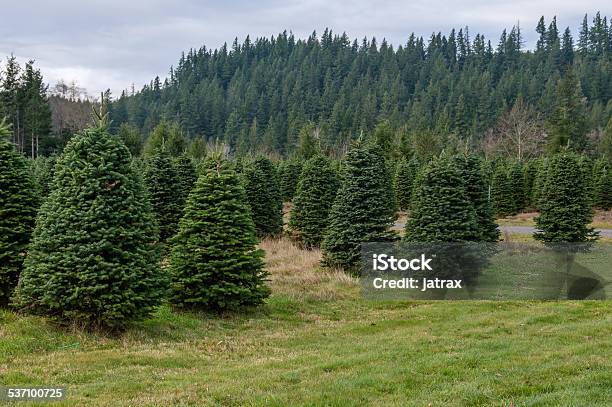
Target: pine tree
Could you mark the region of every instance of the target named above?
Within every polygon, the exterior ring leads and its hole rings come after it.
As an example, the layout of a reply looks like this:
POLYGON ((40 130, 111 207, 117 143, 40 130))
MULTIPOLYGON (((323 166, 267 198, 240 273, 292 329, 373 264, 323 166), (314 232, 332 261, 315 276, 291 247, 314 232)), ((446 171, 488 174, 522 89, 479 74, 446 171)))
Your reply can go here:
POLYGON ((356 272, 359 266, 360 258, 360 250, 362 242, 387 241, 392 240, 396 237, 389 230, 395 219, 394 201, 390 187, 390 179, 387 172, 383 155, 379 148, 365 143, 360 138, 346 155, 342 172, 342 184, 331 209, 328 229, 322 244, 323 256, 323 263, 330 267, 342 267, 348 271, 356 272))
POLYGON ((578 81, 572 68, 568 68, 563 78, 559 80, 556 92, 556 104, 554 113, 550 124, 551 140, 550 151, 557 152, 566 147, 579 152, 585 148, 586 144, 586 126, 584 110, 582 103, 582 92, 578 81))
POLYGON ((334 201, 339 185, 337 174, 329 159, 321 155, 317 155, 306 161, 300 177, 289 220, 289 228, 307 248, 320 246, 329 223, 329 216, 331 205, 334 201))
POLYGON ((175 234, 177 229, 182 210, 181 204, 182 200, 180 179, 172 162, 172 159, 164 148, 152 156, 145 167, 145 179, 154 213, 160 230, 160 240, 164 242, 175 234))
POLYGON ((302 162, 296 159, 290 159, 282 163, 282 170, 279 171, 281 193, 283 201, 287 202, 292 200, 296 191, 298 183, 302 169, 302 162))
POLYGON ((539 203, 540 215, 535 218, 536 227, 539 231, 533 234, 535 239, 548 243, 571 242, 575 243, 592 241, 597 237, 593 229, 588 227, 592 219, 592 211, 585 184, 579 165, 579 156, 572 152, 567 151, 556 154, 549 159, 547 175, 541 194, 539 203))
POLYGON ((246 187, 247 201, 251 209, 251 214, 254 222, 257 235, 261 237, 279 235, 282 231, 283 224, 282 211, 282 202, 277 172, 271 160, 262 156, 257 158, 244 169, 244 176, 246 187))
POLYGON ((176 170, 178 181, 179 197, 180 195, 179 204, 180 208, 184 208, 187 198, 193 187, 197 179, 195 166, 191 158, 185 154, 183 154, 173 162, 176 170))
POLYGON ((410 207, 410 200, 412 195, 414 183, 419 167, 418 160, 414 157, 408 160, 404 158, 400 159, 399 163, 398 163, 394 181, 394 188, 399 209, 406 210, 410 207))
POLYGON ((479 232, 479 241, 494 242, 498 240, 499 236, 499 231, 498 226, 495 221, 495 215, 489 195, 488 186, 485 180, 482 169, 483 166, 482 161, 479 157, 473 154, 461 154, 456 159, 457 164, 460 169, 466 195, 474 208, 476 216, 476 222, 479 232))
POLYGON ((8 138, 10 134, 9 128, 3 120, 0 124, 0 306, 6 306, 17 284, 18 279, 23 267, 23 261, 34 225, 38 203, 34 182, 29 172, 27 163, 23 156, 15 151, 14 145, 8 138))
POLYGON ((220 155, 206 161, 206 165, 188 199, 184 217, 180 220, 179 231, 172 241, 173 245, 171 255, 170 268, 172 279, 170 301, 179 307, 204 309, 218 311, 261 304, 271 291, 265 284, 266 273, 262 259, 264 253, 256 248, 255 226, 250 216, 250 210, 246 200, 246 194, 239 177, 228 162, 221 159, 220 155))
POLYGON ((141 177, 132 170, 130 153, 117 137, 110 136, 102 119, 98 127, 85 130, 70 141, 57 163, 51 193, 40 209, 33 238, 15 296, 15 305, 27 312, 49 316, 63 322, 72 321, 91 327, 121 328, 131 321, 140 319, 150 314, 163 298, 167 281, 158 266, 158 251, 155 244, 158 233, 141 177))
MULTIPOLYGON (((468 194, 462 172, 456 161, 443 154, 429 163, 423 170, 418 183, 415 187, 415 198, 412 206, 411 215, 405 227, 406 232, 404 240, 410 242, 464 242, 477 241, 483 238, 485 229, 479 230, 476 212, 468 194)), ((465 174, 470 173, 470 177, 474 176, 472 163, 463 160, 462 165, 465 169, 465 174)), ((480 191, 473 189, 474 195, 480 195, 480 191)))
POLYGON ((516 207, 515 202, 515 197, 512 188, 512 183, 508 175, 508 172, 506 168, 502 163, 498 163, 494 173, 491 188, 491 197, 495 214, 499 217, 504 217, 510 215, 514 215, 516 207))

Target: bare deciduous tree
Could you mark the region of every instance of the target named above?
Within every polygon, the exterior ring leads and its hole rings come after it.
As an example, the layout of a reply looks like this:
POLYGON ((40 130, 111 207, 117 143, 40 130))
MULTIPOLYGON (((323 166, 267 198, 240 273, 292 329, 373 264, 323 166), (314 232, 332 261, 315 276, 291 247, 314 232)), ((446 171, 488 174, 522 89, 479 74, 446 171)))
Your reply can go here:
POLYGON ((522 98, 518 98, 510 111, 506 112, 499 120, 495 128, 489 130, 485 138, 484 148, 487 153, 497 153, 522 161, 528 160, 536 156, 542 152, 546 142, 547 135, 539 116, 529 105, 524 102, 522 98))

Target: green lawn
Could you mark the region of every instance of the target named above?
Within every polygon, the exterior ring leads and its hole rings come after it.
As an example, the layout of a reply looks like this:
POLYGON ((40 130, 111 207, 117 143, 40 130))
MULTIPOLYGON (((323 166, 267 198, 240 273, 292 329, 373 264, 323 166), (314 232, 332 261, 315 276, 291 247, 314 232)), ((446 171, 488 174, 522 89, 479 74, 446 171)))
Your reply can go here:
POLYGON ((75 328, 61 330, 40 318, 19 316, 7 311, 0 311, 0 385, 67 385, 68 399, 55 405, 279 405, 370 405, 459 406, 482 405, 513 406, 604 406, 612 404, 612 301, 566 302, 370 302, 361 298, 355 281, 312 269, 298 275, 276 258, 269 259, 274 293, 265 307, 245 313, 219 316, 175 312, 164 306, 152 319, 133 327, 120 336, 86 333, 75 328))

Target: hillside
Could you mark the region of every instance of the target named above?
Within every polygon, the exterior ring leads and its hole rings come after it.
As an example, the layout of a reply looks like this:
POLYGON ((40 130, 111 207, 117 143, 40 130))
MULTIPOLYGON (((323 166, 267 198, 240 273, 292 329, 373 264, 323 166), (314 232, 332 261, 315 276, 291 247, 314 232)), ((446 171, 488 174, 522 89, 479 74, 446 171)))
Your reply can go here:
POLYGON ((435 33, 426 39, 410 34, 405 44, 396 46, 376 39, 350 40, 346 34, 337 35, 326 29, 320 37, 314 32, 306 41, 286 32, 271 38, 246 39, 215 50, 204 47, 184 52, 165 80, 157 78, 131 97, 124 93, 110 106, 115 128, 126 121, 147 133, 162 120, 178 121, 191 136, 222 139, 238 151, 262 150, 289 153, 295 149, 300 131, 309 121, 320 127, 322 144, 337 150, 362 132, 369 132, 382 120, 386 120, 406 138, 416 136, 434 154, 452 137, 470 141, 481 148, 486 134, 497 131, 499 118, 512 107, 519 98, 528 106, 547 132, 553 132, 561 82, 568 74, 575 75, 576 99, 580 100, 581 118, 577 131, 583 135, 594 131, 589 140, 596 139, 598 129, 605 127, 612 113, 612 30, 604 17, 597 13, 594 18, 586 18, 575 36, 569 28, 557 27, 556 18, 545 22, 543 17, 535 30, 540 34, 535 49, 525 49, 521 26, 505 29, 497 40, 469 32, 467 27, 445 34, 435 33))

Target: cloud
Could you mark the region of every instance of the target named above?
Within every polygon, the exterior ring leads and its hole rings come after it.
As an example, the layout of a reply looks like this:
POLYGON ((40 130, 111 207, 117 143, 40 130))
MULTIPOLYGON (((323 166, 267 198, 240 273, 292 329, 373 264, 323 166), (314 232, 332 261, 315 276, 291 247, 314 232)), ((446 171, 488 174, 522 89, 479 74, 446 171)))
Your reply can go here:
POLYGON ((561 30, 568 25, 575 32, 584 14, 599 11, 610 15, 609 1, 594 0, 582 2, 532 1, 467 0, 460 2, 414 0, 410 2, 397 0, 368 1, 364 0, 253 1, 143 0, 109 0, 94 3, 72 0, 40 1, 11 2, 10 17, 0 27, 0 56, 14 54, 22 60, 35 59, 47 80, 52 83, 60 79, 75 80, 93 95, 109 87, 116 94, 134 83, 138 89, 157 75, 165 77, 171 64, 176 63, 182 51, 205 44, 208 48, 217 48, 225 42, 230 44, 236 36, 241 40, 249 33, 251 38, 274 35, 286 29, 305 39, 314 29, 320 34, 326 26, 338 33, 346 31, 350 38, 375 37, 380 40, 384 38, 396 45, 404 43, 411 32, 428 37, 433 31, 447 33, 452 28, 468 25, 472 34, 482 32, 495 43, 502 30, 520 22, 528 47, 535 42, 534 28, 540 16, 545 15, 548 20, 557 14, 561 30))

